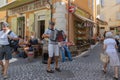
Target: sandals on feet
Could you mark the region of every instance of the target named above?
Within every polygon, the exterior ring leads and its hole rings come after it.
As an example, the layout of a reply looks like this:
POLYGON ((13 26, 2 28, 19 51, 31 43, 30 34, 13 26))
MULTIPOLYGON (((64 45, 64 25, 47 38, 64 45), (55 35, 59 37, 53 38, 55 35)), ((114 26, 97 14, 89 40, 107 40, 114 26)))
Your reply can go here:
POLYGON ((118 78, 116 77, 112 77, 115 79, 113 80, 118 80, 118 78))
POLYGON ((105 74, 106 74, 106 71, 104 70, 101 71, 105 74))
POLYGON ((55 68, 56 71, 61 72, 60 68, 55 68))
POLYGON ((47 70, 48 73, 54 73, 54 71, 52 70, 47 70))
POLYGON ((3 75, 4 80, 5 79, 9 78, 8 75, 3 75))
POLYGON ((1 74, 2 76, 4 73, 4 69, 2 67, 1 74))

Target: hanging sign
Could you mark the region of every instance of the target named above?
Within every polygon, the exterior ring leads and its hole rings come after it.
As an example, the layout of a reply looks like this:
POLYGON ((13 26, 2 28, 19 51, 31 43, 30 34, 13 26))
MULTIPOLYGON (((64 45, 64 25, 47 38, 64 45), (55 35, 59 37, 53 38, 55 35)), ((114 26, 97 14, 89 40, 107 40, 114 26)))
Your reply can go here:
POLYGON ((74 13, 75 11, 75 6, 69 6, 69 11, 70 13, 74 13))

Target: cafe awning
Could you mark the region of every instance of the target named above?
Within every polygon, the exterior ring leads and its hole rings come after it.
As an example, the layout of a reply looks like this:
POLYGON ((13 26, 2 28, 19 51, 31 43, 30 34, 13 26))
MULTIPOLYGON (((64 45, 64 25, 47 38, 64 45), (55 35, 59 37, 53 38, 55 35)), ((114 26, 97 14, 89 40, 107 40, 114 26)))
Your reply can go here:
POLYGON ((0 6, 0 11, 8 10, 15 7, 25 4, 36 0, 14 0, 4 5, 0 6))
POLYGON ((79 15, 75 13, 74 14, 75 16, 85 21, 89 21, 90 22, 95 23, 95 22, 83 16, 79 15))

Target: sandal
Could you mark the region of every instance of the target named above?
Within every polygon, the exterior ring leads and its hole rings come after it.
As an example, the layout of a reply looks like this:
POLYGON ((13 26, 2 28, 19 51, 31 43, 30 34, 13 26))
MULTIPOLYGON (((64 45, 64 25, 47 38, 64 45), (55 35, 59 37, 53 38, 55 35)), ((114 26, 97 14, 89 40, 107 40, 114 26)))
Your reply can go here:
POLYGON ((47 70, 48 73, 54 73, 54 71, 52 70, 47 70))
POLYGON ((3 75, 4 80, 5 79, 9 78, 8 75, 3 75))
POLYGON ((61 72, 60 68, 55 68, 56 71, 61 72))
POLYGON ((4 73, 4 69, 1 70, 1 75, 5 74, 4 73))
POLYGON ((106 71, 104 70, 101 71, 105 74, 106 74, 106 71))
POLYGON ((113 80, 118 80, 118 78, 116 77, 112 77, 115 79, 113 80))

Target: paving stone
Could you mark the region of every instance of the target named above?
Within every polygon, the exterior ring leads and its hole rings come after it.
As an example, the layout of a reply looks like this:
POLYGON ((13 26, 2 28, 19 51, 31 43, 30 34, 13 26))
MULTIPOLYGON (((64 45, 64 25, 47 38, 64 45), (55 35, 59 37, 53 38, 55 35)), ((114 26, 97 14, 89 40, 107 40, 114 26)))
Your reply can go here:
MULTIPOLYGON (((29 62, 27 58, 26 59, 18 58, 14 58, 12 62, 11 60, 10 66, 8 72, 8 73, 10 77, 8 80, 113 80, 112 75, 113 77, 113 68, 108 66, 108 71, 106 75, 103 74, 101 70, 102 68, 102 64, 99 58, 99 55, 102 51, 101 52, 102 48, 102 44, 99 44, 93 48, 85 54, 83 56, 75 57, 73 61, 67 61, 63 63, 64 62, 59 61, 59 65, 61 70, 63 71, 59 73, 60 72, 55 71, 55 73, 51 74, 46 72, 47 64, 43 64, 41 60, 41 58, 34 59, 33 62, 29 62)), ((3 78, 1 74, 0 76, 0 80, 3 80, 3 78)), ((54 69, 54 64, 51 65, 52 69, 54 69)), ((120 54, 119 55, 120 57, 120 54)))

